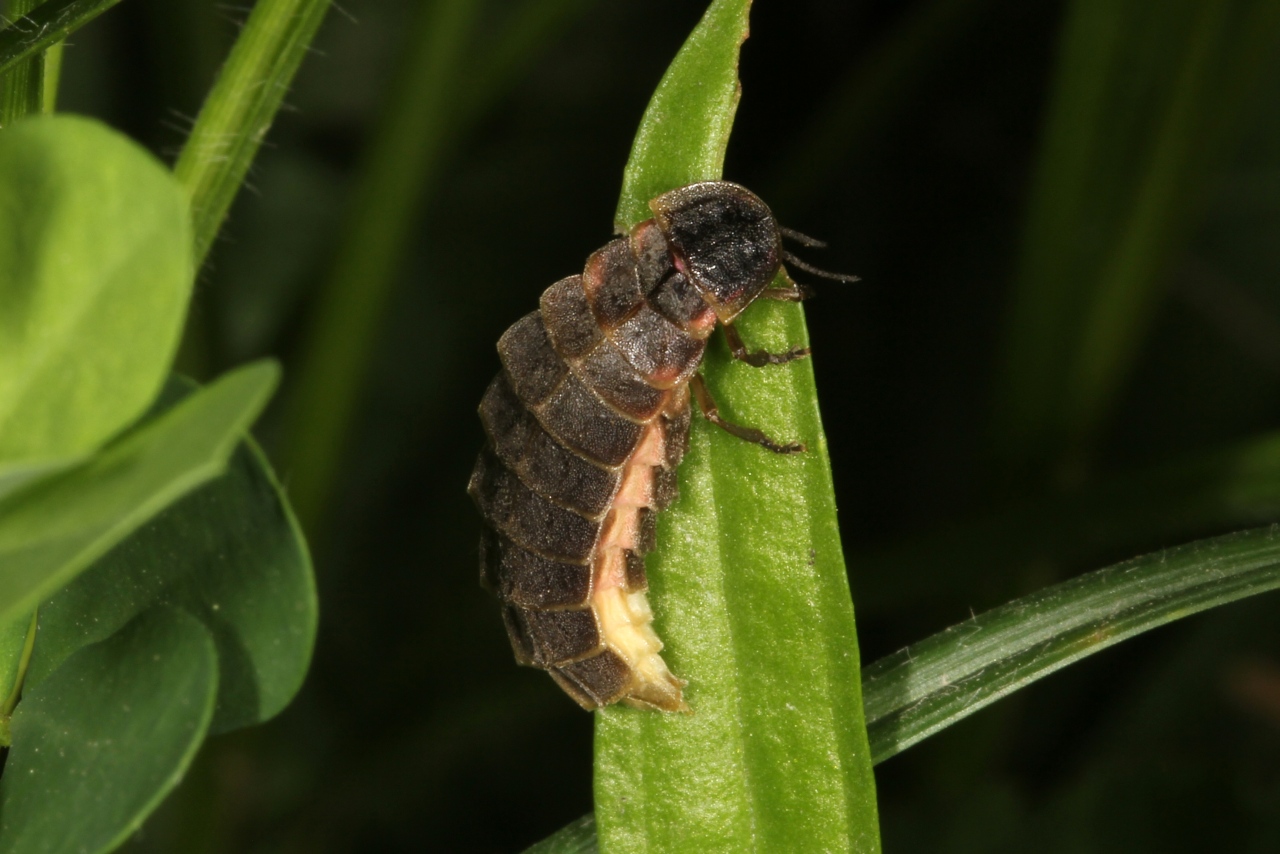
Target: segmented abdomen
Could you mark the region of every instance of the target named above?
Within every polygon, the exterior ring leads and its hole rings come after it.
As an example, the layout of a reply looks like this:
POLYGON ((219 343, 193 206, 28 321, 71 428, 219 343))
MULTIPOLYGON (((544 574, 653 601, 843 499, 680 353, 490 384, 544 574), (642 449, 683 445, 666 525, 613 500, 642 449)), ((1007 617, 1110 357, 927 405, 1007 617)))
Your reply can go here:
POLYGON ((689 333, 686 315, 706 306, 673 306, 673 286, 683 283, 652 223, 643 223, 629 237, 616 240, 591 256, 582 275, 564 279, 543 292, 541 307, 509 328, 497 345, 504 366, 481 400, 480 413, 488 439, 468 487, 487 524, 481 553, 482 581, 502 599, 504 619, 519 662, 546 669, 577 702, 589 709, 617 701, 664 710, 684 709, 681 686, 662 660, 647 601, 644 556, 653 546, 655 513, 669 505, 677 494, 675 471, 687 447, 690 412, 687 379, 701 362, 705 336, 689 333))

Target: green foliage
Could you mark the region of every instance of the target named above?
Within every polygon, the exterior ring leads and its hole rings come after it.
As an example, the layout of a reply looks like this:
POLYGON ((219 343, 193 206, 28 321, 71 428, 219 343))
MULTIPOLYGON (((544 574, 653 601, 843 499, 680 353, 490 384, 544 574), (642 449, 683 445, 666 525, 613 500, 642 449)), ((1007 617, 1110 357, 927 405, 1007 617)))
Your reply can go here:
MULTIPOLYGON (((533 850, 594 852, 623 850, 845 850, 881 833, 893 851, 1275 851, 1274 622, 1268 599, 1190 621, 1090 665, 1061 669, 1153 626, 1277 586, 1274 530, 1163 547, 1274 520, 1278 510, 1275 206, 1280 2, 1073 0, 1062 8, 981 0, 925 0, 891 12, 809 1, 756 9, 758 49, 729 176, 759 190, 787 224, 816 232, 866 284, 822 291, 813 311, 815 362, 752 370, 713 346, 706 371, 725 416, 810 445, 806 455, 779 459, 696 422, 679 505, 664 517, 650 569, 657 624, 695 713, 666 717, 613 708, 597 716, 596 810, 533 850), (814 384, 817 368, 831 432, 864 650, 902 649, 861 673, 814 384), (879 830, 869 766, 928 738, 885 770, 879 830)), ((178 160, 178 182, 134 144, 88 120, 21 118, 52 109, 61 41, 116 0, 13 0, 0 42, 0 743, 14 741, 0 788, 0 850, 106 851, 130 836, 181 776, 191 783, 134 845, 159 850, 250 850, 266 839, 302 850, 377 848, 427 837, 447 849, 511 847, 520 814, 542 830, 587 808, 585 720, 539 676, 511 668, 493 605, 473 589, 474 528, 460 488, 479 431, 469 413, 493 368, 492 339, 607 233, 608 185, 658 65, 696 9, 571 1, 376 3, 353 9, 362 26, 329 28, 319 76, 287 93, 329 3, 265 0, 255 4, 178 160), (329 534, 330 651, 295 724, 257 740, 220 739, 193 763, 204 737, 271 718, 297 690, 309 662, 317 610, 307 550, 270 467, 244 432, 276 382, 268 364, 210 379, 249 353, 288 352, 300 332, 295 380, 277 439, 306 520, 329 534), (299 104, 260 168, 266 203, 248 200, 228 242, 214 240, 284 98, 299 104), (216 244, 184 348, 203 388, 170 372, 197 265, 216 244), (361 156, 349 158, 353 114, 386 98, 361 156), (390 84, 372 76, 393 35, 407 45, 390 84)), ((718 0, 670 67, 634 142, 616 218, 620 227, 647 217, 647 199, 668 187, 719 176, 735 112, 746 3, 718 0)), ((121 32, 148 71, 99 87, 99 109, 136 135, 194 107, 165 86, 182 75, 204 87, 213 62, 184 55, 186 31, 214 52, 211 4, 138 0, 129 19, 73 51, 117 71, 121 32)), ((755 305, 741 323, 750 346, 777 350, 809 341, 798 306, 755 305)))
POLYGON ((450 156, 487 107, 514 84, 546 42, 583 10, 585 0, 545 0, 516 7, 496 34, 481 27, 481 4, 466 0, 439 0, 418 7, 407 50, 362 160, 343 229, 306 333, 297 386, 291 397, 284 427, 293 500, 304 523, 317 522, 332 494, 351 424, 359 411, 360 392, 408 249, 413 245, 415 215, 440 184, 450 156))
POLYGON ((121 844, 180 779, 203 738, 213 714, 218 681, 217 659, 212 638, 196 619, 179 610, 160 607, 137 619, 105 642, 81 649, 44 683, 27 694, 13 719, 13 743, 0 790, 0 849, 6 852, 107 851, 121 844))
POLYGON ((144 151, 98 123, 71 117, 30 118, 0 133, 0 291, 4 309, 0 314, 0 491, 11 488, 23 472, 82 458, 137 418, 161 388, 181 332, 193 276, 186 202, 167 171, 144 151))
MULTIPOLYGON (((1149 555, 1067 581, 972 618, 872 664, 863 670, 863 695, 872 762, 878 764, 1015 691, 1066 666, 1141 633, 1198 612, 1280 587, 1280 532, 1271 527, 1199 542, 1149 555)), ((595 818, 587 815, 527 851, 542 854, 594 850, 595 818)))
POLYGON ((719 180, 741 90, 737 72, 739 51, 749 32, 748 17, 751 6, 749 2, 713 2, 667 70, 647 108, 635 138, 624 173, 622 190, 614 220, 615 228, 620 234, 651 215, 647 202, 664 191, 699 181, 719 180))
MULTIPOLYGON (((270 361, 231 371, 202 389, 170 375, 196 272, 189 198, 172 174, 136 144, 97 121, 66 116, 13 119, 51 106, 58 73, 46 71, 43 39, 30 37, 31 19, 5 31, 4 127, 0 134, 0 559, 0 745, 8 754, 0 784, 0 851, 109 851, 125 840, 179 781, 206 736, 260 722, 278 713, 298 690, 309 662, 316 626, 316 599, 306 547, 274 475, 246 433, 278 382, 280 370, 270 361)), ((106 7, 59 4, 43 22, 60 38, 106 7)))
MULTIPOLYGON (((782 441, 804 440, 809 449, 801 455, 778 456, 730 436, 703 419, 695 419, 688 453, 680 468, 680 500, 659 521, 658 549, 647 559, 657 630, 667 645, 664 655, 674 672, 691 680, 685 694, 693 714, 660 715, 616 706, 596 714, 596 813, 603 851, 804 850, 879 851, 875 793, 859 688, 857 642, 826 450, 809 360, 759 370, 731 361, 723 348, 715 348, 704 369, 725 418, 759 427, 782 441)), ((618 224, 625 226, 647 216, 641 201, 692 180, 717 179, 738 99, 737 52, 746 35, 748 2, 714 2, 664 77, 646 111, 625 176, 618 224)), ((777 350, 809 344, 800 306, 760 303, 740 326, 751 346, 777 350)))
POLYGON ((1280 10, 1276 3, 1230 2, 1206 4, 1188 0, 1154 6, 1145 3, 1078 0, 1070 5, 1062 38, 1062 56, 1038 166, 1008 330, 1001 402, 996 427, 1010 466, 1066 465, 1068 473, 1088 463, 1097 436, 1131 368, 1158 306, 1165 268, 1178 244, 1198 221, 1205 179, 1230 151, 1242 108, 1274 50, 1280 10))
MULTIPOLYGON (((217 712, 211 726, 214 733, 255 724, 275 716, 298 690, 309 662, 317 615, 314 587, 306 547, 262 453, 247 439, 234 450, 224 474, 166 509, 41 606, 39 655, 34 659, 26 684, 35 686, 79 648, 110 637, 139 614, 158 605, 173 605, 198 618, 216 642, 219 670, 217 712), (82 618, 93 613, 92 623, 82 618)), ((165 405, 174 405, 191 394, 186 383, 171 382, 165 405)))
POLYGON ((83 466, 44 479, 0 501, 0 553, 5 571, 0 576, 0 620, 19 618, 64 585, 148 519, 198 485, 222 473, 233 448, 266 401, 277 377, 273 365, 257 365, 232 373, 200 393, 114 442, 83 466))
POLYGON ((26 15, 17 19, 0 31, 0 75, 8 72, 15 66, 36 54, 54 46, 67 36, 121 1, 119 0, 44 0, 26 15))

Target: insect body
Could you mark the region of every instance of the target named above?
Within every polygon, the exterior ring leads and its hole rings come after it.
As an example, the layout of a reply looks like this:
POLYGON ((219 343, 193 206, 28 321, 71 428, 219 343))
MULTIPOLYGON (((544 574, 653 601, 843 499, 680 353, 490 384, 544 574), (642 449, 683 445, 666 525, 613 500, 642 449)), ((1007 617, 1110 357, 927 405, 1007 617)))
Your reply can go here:
POLYGON ((758 367, 807 356, 807 348, 776 354, 747 351, 730 323, 756 298, 800 299, 799 287, 768 288, 783 264, 782 231, 763 202, 744 188, 727 182, 705 182, 666 192, 650 202, 654 216, 591 255, 582 274, 561 280, 543 292, 539 308, 508 329, 497 344, 503 366, 478 408, 488 438, 468 488, 487 524, 481 546, 481 580, 502 599, 504 619, 518 662, 546 669, 571 697, 588 710, 614 702, 667 711, 685 710, 682 686, 659 655, 663 645, 652 628, 643 556, 653 547, 655 514, 677 498, 676 469, 688 446, 691 389, 706 417, 730 432, 781 454, 804 450, 800 444, 778 444, 757 430, 722 421, 698 371, 710 333, 723 323, 734 356, 758 367))

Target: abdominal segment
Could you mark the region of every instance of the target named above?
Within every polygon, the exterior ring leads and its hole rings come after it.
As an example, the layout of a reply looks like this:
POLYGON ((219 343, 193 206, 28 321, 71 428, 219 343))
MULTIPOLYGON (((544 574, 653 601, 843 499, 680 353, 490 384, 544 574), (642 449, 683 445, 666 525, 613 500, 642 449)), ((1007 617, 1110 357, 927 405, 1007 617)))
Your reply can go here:
POLYGON ((498 347, 505 367, 486 392, 479 411, 488 439, 468 487, 487 524, 481 554, 482 582, 502 599, 504 620, 519 663, 546 669, 572 698, 588 710, 615 702, 668 711, 685 710, 680 681, 669 671, 660 654, 663 645, 652 628, 653 615, 646 597, 644 555, 653 548, 655 515, 676 497, 675 470, 687 446, 690 411, 687 384, 658 389, 641 375, 605 333, 573 303, 586 300, 581 277, 571 277, 547 290, 542 311, 531 313, 507 331, 498 347))

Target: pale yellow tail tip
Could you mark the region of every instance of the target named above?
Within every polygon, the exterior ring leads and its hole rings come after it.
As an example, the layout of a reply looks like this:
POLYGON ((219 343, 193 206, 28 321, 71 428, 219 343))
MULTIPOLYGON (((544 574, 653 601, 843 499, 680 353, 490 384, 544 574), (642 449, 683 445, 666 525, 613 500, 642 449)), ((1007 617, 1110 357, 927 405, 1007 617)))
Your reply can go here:
POLYGON ((621 702, 636 708, 669 712, 691 713, 692 711, 683 699, 682 690, 687 683, 667 673, 661 681, 647 681, 633 687, 630 693, 622 698, 621 702))

